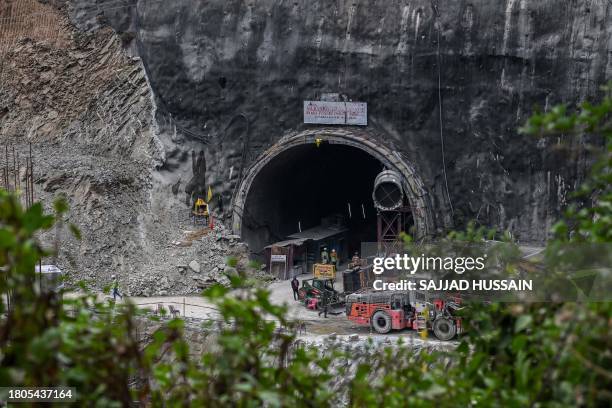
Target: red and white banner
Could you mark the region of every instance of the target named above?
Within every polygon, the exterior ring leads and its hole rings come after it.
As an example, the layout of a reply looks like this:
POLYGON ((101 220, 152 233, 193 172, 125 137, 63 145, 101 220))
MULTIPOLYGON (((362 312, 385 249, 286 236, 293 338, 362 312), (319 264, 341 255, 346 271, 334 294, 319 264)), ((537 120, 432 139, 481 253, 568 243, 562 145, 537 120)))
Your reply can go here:
POLYGON ((347 114, 346 117, 346 125, 356 125, 367 126, 367 103, 361 102, 345 102, 347 114))
POLYGON ((337 102, 315 101, 304 101, 304 123, 311 124, 329 124, 356 125, 367 126, 367 103, 359 102, 337 102))

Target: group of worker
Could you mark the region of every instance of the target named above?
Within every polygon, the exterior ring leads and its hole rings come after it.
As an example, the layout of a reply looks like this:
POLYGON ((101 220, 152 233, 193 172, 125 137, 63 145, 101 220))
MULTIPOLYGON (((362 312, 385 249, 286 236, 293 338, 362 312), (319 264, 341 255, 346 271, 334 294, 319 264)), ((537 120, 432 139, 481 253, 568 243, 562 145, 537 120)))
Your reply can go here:
POLYGON ((338 255, 335 249, 332 249, 330 253, 328 253, 328 251, 327 247, 324 247, 321 253, 321 263, 324 264, 331 264, 335 266, 337 269, 338 265, 338 255))
MULTIPOLYGON (((338 259, 338 255, 335 249, 332 249, 330 253, 328 253, 327 247, 324 247, 321 253, 321 264, 331 264, 338 268, 339 264, 338 259)), ((358 251, 355 251, 350 263, 349 264, 349 268, 353 269, 361 266, 361 259, 358 251)))

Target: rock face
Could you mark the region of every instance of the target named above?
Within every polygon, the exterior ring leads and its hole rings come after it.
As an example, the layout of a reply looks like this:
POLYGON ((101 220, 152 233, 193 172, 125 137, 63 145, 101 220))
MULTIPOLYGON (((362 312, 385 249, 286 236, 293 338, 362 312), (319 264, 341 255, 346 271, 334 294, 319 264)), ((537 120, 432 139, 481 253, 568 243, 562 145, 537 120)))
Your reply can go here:
MULTIPOLYGON (((35 199, 51 210, 55 198, 60 195, 67 197, 70 209, 67 221, 79 226, 82 240, 73 239, 66 231, 50 231, 42 236, 44 244, 53 245, 56 240, 60 241, 58 258, 42 261, 57 263, 74 280, 87 280, 97 287, 109 284, 111 274, 118 275, 122 291, 129 291, 128 276, 142 260, 146 251, 143 215, 151 184, 151 170, 160 156, 154 133, 151 96, 141 63, 126 56, 119 37, 108 27, 88 34, 75 31, 64 14, 48 5, 28 1, 10 3, 2 12, 14 16, 6 27, 20 27, 24 21, 36 21, 27 14, 51 16, 39 21, 42 31, 54 32, 58 38, 21 34, 4 43, 0 76, 0 105, 7 113, 0 118, 0 138, 3 149, 5 145, 14 146, 23 158, 31 142, 34 159, 35 199), (11 5, 20 5, 20 10, 10 9, 11 5)), ((0 38, 7 41, 3 31, 0 38)))
MULTIPOLYGON (((554 147, 569 138, 541 142, 516 133, 536 105, 545 110, 558 103, 576 104, 588 97, 597 98, 599 86, 612 78, 612 4, 603 1, 485 0, 445 2, 434 0, 396 0, 310 1, 178 0, 161 9, 156 2, 134 0, 123 11, 98 9, 117 30, 131 32, 158 101, 158 119, 174 131, 186 146, 167 158, 166 168, 187 166, 187 150, 206 142, 207 178, 227 206, 243 169, 284 134, 308 127, 302 123, 302 100, 318 99, 322 93, 333 92, 368 103, 369 126, 376 129, 414 165, 426 186, 438 227, 460 226, 470 219, 511 231, 521 241, 542 241, 570 191, 583 176, 588 160, 581 142, 569 142, 571 153, 554 147)), ((84 0, 74 0, 74 18, 85 26, 93 23, 93 14, 82 7, 84 0)))

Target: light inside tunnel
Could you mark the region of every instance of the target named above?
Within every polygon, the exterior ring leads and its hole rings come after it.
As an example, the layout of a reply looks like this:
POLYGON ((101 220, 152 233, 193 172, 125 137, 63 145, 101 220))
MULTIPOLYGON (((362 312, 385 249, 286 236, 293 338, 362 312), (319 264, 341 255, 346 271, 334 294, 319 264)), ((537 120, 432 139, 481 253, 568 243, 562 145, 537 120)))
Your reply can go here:
POLYGON ((336 215, 341 218, 348 229, 348 251, 360 250, 361 242, 376 241, 377 217, 372 198, 372 192, 375 178, 384 168, 382 163, 368 153, 358 148, 346 145, 323 143, 318 147, 314 144, 306 144, 291 148, 278 154, 257 174, 249 190, 245 204, 242 222, 242 236, 254 254, 260 254, 266 245, 283 240, 292 234, 320 225, 323 218, 336 215))

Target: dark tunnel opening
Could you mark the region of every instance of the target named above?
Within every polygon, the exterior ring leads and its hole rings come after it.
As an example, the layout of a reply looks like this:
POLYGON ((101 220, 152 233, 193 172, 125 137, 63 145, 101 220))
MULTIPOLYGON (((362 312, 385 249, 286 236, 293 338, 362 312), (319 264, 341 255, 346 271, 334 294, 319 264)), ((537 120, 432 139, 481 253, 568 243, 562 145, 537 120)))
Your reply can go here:
POLYGON ((360 250, 362 242, 376 242, 377 214, 371 197, 375 178, 384 168, 383 164, 368 153, 358 148, 345 145, 323 143, 318 147, 314 144, 306 144, 291 148, 278 154, 257 174, 250 187, 244 208, 242 228, 242 237, 248 243, 253 254, 261 256, 266 245, 286 239, 289 235, 315 227, 321 224, 324 219, 332 216, 336 219, 341 219, 348 232, 347 246, 342 257, 346 257, 354 251, 360 250))

